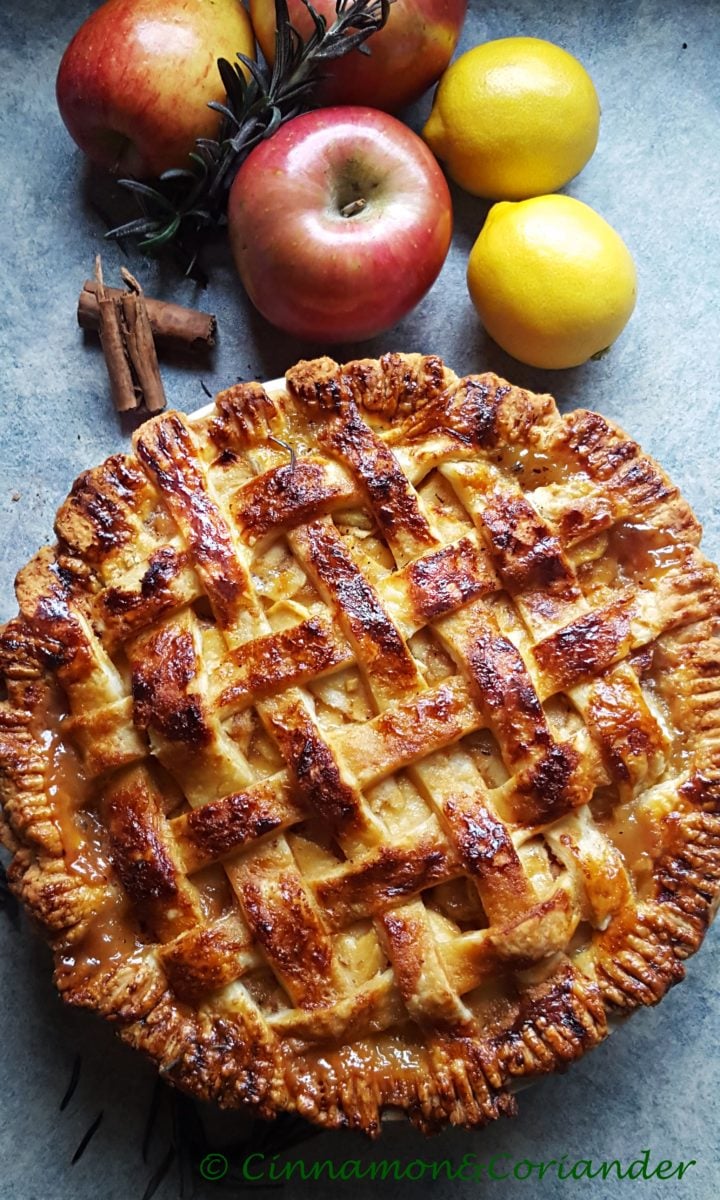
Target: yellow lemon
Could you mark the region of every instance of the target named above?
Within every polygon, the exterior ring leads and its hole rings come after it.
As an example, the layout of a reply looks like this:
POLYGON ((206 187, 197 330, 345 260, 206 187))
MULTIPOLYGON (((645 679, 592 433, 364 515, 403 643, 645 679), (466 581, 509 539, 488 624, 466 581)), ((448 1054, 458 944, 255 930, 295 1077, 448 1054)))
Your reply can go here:
POLYGON ((628 322, 636 301, 636 273, 632 256, 618 233, 595 211, 578 200, 562 195, 547 195, 515 203, 503 202, 493 205, 469 256, 467 278, 470 295, 488 334, 508 353, 531 366, 554 369, 577 366, 613 343, 628 322))
POLYGON ((581 63, 558 45, 536 38, 512 37, 481 44, 460 57, 442 76, 423 136, 432 150, 444 163, 449 174, 461 187, 476 195, 496 199, 517 200, 550 192, 561 188, 584 167, 594 151, 599 133, 600 106, 593 82, 581 63))

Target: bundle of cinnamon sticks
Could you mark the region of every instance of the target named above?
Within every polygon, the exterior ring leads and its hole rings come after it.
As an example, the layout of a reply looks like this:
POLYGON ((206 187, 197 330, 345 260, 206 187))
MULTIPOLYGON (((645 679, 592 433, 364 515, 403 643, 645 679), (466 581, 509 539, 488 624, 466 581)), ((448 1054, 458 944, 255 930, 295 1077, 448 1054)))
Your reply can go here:
POLYGON ((150 413, 160 412, 165 406, 166 399, 157 357, 157 346, 195 350, 214 346, 216 320, 214 316, 174 304, 147 298, 138 280, 126 268, 120 268, 125 290, 105 286, 101 260, 98 255, 95 264, 95 280, 86 280, 79 298, 77 315, 80 328, 99 331, 110 382, 114 406, 120 413, 144 407, 150 413))

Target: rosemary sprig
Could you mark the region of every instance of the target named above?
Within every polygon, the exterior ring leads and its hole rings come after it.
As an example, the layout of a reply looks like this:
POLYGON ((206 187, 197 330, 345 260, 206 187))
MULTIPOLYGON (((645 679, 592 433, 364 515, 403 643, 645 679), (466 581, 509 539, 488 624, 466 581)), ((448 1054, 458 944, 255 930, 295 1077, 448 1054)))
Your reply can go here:
POLYGON ((156 254, 172 243, 179 245, 188 257, 187 273, 193 270, 200 232, 223 223, 228 193, 238 168, 255 145, 272 135, 283 123, 309 108, 326 62, 341 57, 355 49, 369 54, 365 41, 386 23, 393 0, 336 0, 336 17, 331 26, 314 8, 310 0, 302 0, 313 20, 314 30, 305 42, 290 22, 287 0, 275 0, 276 18, 275 61, 273 67, 262 66, 239 52, 235 65, 221 57, 217 64, 226 93, 226 103, 210 102, 210 106, 223 116, 218 139, 199 138, 190 156, 191 166, 166 171, 154 185, 132 179, 119 180, 120 184, 135 195, 142 215, 109 231, 105 237, 138 239, 140 249, 156 254))

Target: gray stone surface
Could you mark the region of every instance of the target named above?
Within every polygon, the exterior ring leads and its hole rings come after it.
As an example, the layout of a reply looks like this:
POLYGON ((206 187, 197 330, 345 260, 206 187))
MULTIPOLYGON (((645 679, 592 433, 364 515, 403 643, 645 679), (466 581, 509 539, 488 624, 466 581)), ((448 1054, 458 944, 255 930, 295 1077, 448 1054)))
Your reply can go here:
MULTIPOLYGON (((618 420, 668 467, 705 523, 707 550, 720 552, 720 486, 717 479, 718 77, 720 15, 715 0, 640 0, 478 3, 472 0, 461 48, 492 37, 523 33, 555 40, 582 58, 596 82, 604 110, 597 154, 568 191, 598 209, 624 236, 638 261, 639 303, 629 326, 609 355, 574 371, 536 372, 509 360, 483 336, 464 288, 465 258, 487 211, 482 203, 457 193, 454 246, 435 289, 399 327, 361 347, 341 347, 343 356, 401 348, 439 352, 460 372, 491 367, 526 385, 554 392, 564 407, 591 406, 618 420)), ((86 0, 0 1, 0 164, 3 211, 0 239, 0 617, 11 615, 13 574, 37 546, 50 538, 54 511, 77 472, 127 444, 130 430, 111 411, 101 355, 92 339, 85 344, 73 321, 77 291, 102 243, 103 223, 92 203, 103 197, 103 182, 90 175, 64 131, 54 106, 53 79, 64 45, 92 5, 86 0)), ((720 1186, 716 1042, 720 1029, 715 932, 688 968, 688 979, 655 1010, 640 1014, 567 1075, 543 1081, 521 1095, 521 1118, 475 1135, 454 1131, 428 1142, 401 1125, 371 1147, 353 1135, 323 1135, 296 1152, 308 1163, 330 1158, 460 1159, 469 1151, 485 1162, 494 1152, 514 1159, 633 1160, 646 1148, 658 1159, 697 1160, 682 1182, 643 1181, 642 1194, 714 1199, 720 1186)), ((145 1165, 140 1154, 141 1132, 153 1083, 153 1071, 122 1047, 98 1021, 64 1009, 51 988, 49 954, 24 924, 18 933, 0 917, 0 1196, 9 1200, 138 1199, 165 1149, 168 1131, 161 1130, 145 1165), (78 1050, 84 1064, 76 1096, 61 1116, 57 1107, 78 1050), (77 1167, 69 1161, 86 1127, 102 1109, 103 1124, 77 1167)), ((324 349, 283 338, 251 312, 220 246, 207 295, 155 265, 132 260, 151 292, 210 307, 220 315, 221 340, 212 366, 166 368, 170 403, 189 411, 206 402, 199 380, 216 390, 237 377, 275 377, 297 358, 324 349)), ((491 1194, 495 1188, 551 1198, 561 1186, 547 1177, 543 1182, 399 1184, 404 1194, 432 1186, 439 1196, 491 1194)), ((288 1184, 287 1193, 365 1195, 367 1182, 288 1184)), ((584 1182, 583 1195, 617 1197, 632 1193, 632 1182, 584 1182)), ((179 1195, 178 1177, 171 1173, 156 1194, 164 1200, 179 1195)), ((124 260, 116 247, 104 247, 108 274, 124 260)), ((427 98, 411 116, 418 123, 429 107, 427 98)), ((218 1183, 197 1194, 220 1195, 218 1183)))

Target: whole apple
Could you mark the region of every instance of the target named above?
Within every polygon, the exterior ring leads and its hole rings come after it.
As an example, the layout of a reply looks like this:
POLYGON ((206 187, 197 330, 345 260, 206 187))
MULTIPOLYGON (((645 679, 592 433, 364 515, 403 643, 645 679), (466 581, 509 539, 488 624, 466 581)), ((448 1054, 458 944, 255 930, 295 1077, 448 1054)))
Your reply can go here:
POLYGON ((215 64, 218 56, 234 60, 237 51, 254 58, 254 40, 249 19, 239 0, 108 0, 89 17, 72 39, 61 61, 56 86, 58 109, 72 137, 91 160, 117 173, 140 177, 155 176, 170 168, 186 166, 196 138, 216 136, 220 115, 207 107, 209 101, 224 101, 225 91, 215 64))
MULTIPOLYGON (((467 10, 467 0, 393 0, 386 25, 367 41, 370 57, 356 49, 347 56, 326 64, 326 78, 317 95, 323 104, 366 104, 392 112, 413 102, 435 83, 446 68, 455 49, 467 10)), ((269 63, 274 62, 275 14, 274 0, 249 0, 251 18, 260 49, 269 63)), ((305 39, 314 29, 312 18, 302 0, 287 0, 291 22, 305 39)), ((335 17, 335 0, 313 0, 313 7, 331 24, 335 17)))
POLYGON ((229 195, 228 218, 230 240, 238 272, 252 302, 269 321, 295 336, 321 342, 358 341, 388 329, 412 309, 436 279, 448 252, 452 228, 452 207, 447 183, 432 154, 417 135, 391 115, 365 107, 334 107, 305 114, 290 121, 252 151, 238 172, 229 195))

